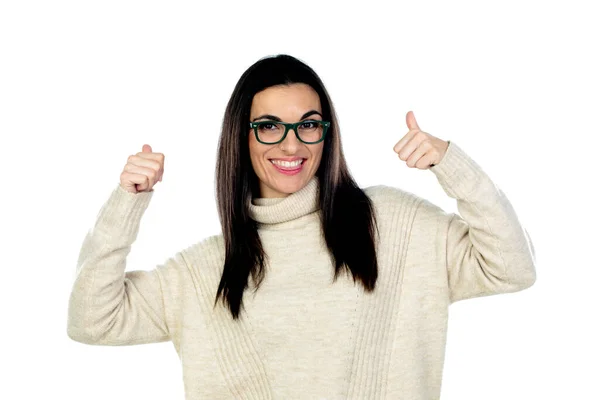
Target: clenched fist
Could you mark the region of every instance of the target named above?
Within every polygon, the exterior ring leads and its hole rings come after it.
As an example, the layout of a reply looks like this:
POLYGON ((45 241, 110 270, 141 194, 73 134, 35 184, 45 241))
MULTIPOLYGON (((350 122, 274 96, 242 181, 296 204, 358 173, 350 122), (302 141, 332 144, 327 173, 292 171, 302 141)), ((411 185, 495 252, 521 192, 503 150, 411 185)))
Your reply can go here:
POLYGON ((151 192, 152 188, 157 182, 162 181, 162 177, 164 172, 164 154, 160 153, 153 153, 150 145, 144 144, 142 150, 135 155, 130 155, 120 177, 120 185, 123 189, 132 193, 145 192, 151 192))

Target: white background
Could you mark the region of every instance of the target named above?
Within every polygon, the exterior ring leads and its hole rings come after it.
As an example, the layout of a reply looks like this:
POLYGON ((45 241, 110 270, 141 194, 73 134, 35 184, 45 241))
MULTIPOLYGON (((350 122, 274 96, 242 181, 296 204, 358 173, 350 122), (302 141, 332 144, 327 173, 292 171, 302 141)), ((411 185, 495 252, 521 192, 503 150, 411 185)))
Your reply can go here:
POLYGON ((507 195, 532 238, 536 250, 538 279, 533 288, 517 293, 467 300, 451 306, 441 399, 561 399, 598 398, 599 247, 598 184, 600 64, 598 60, 599 16, 591 2, 475 1, 385 3, 379 1, 357 2, 204 2, 108 1, 10 1, 0 4, 0 158, 1 334, 2 399, 62 398, 67 399, 183 399, 183 385, 179 360, 171 343, 122 347, 89 346, 69 340, 66 331, 67 306, 80 246, 99 209, 116 185, 127 157, 140 151, 145 142, 166 155, 164 181, 158 184, 127 263, 127 270, 151 269, 191 243, 219 231, 214 195, 215 152, 225 106, 236 82, 247 67, 263 56, 286 52, 308 63, 324 80, 339 115, 344 148, 351 170, 360 185, 386 184, 419 194, 449 211, 456 211, 455 201, 446 196, 431 171, 409 168, 395 156, 392 147, 406 132, 405 113, 412 109, 422 130, 440 138, 457 142, 492 178, 507 195))

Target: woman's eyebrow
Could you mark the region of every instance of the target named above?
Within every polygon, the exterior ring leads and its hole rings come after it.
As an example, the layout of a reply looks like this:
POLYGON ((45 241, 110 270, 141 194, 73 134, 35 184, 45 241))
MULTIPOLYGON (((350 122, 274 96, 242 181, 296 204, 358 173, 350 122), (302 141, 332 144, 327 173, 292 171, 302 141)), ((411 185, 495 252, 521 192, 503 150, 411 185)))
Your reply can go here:
MULTIPOLYGON (((268 114, 265 114, 260 116, 253 119, 252 121, 256 121, 257 120, 266 118, 267 119, 279 122, 281 122, 280 118, 276 116, 268 114)), ((307 112, 299 119, 302 120, 312 115, 317 114, 323 118, 321 113, 315 110, 312 110, 307 112)))

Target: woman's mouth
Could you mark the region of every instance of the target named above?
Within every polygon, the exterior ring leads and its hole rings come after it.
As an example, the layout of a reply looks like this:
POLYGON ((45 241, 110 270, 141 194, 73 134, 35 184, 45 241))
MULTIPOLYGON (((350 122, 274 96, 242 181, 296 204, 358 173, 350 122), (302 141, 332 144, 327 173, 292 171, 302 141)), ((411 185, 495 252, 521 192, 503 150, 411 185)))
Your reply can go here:
POLYGON ((290 161, 274 159, 271 159, 270 161, 277 171, 284 174, 289 175, 294 175, 298 173, 302 170, 304 163, 305 159, 298 159, 290 161))

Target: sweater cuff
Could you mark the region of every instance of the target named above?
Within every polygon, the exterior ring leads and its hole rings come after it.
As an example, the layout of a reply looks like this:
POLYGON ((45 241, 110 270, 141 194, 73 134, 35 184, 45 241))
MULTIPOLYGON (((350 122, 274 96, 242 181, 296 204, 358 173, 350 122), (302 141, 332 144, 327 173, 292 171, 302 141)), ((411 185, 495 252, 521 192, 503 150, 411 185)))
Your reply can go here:
POLYGON ((480 166, 461 148, 454 142, 448 141, 449 145, 445 154, 441 161, 436 165, 428 169, 436 175, 439 182, 447 195, 454 198, 458 198, 460 194, 467 195, 477 188, 479 184, 489 178, 480 166))
POLYGON ((109 234, 128 237, 136 237, 138 232, 141 219, 151 200, 154 193, 153 189, 149 192, 132 193, 125 190, 118 184, 109 197, 99 212, 96 221, 95 228, 109 234))

